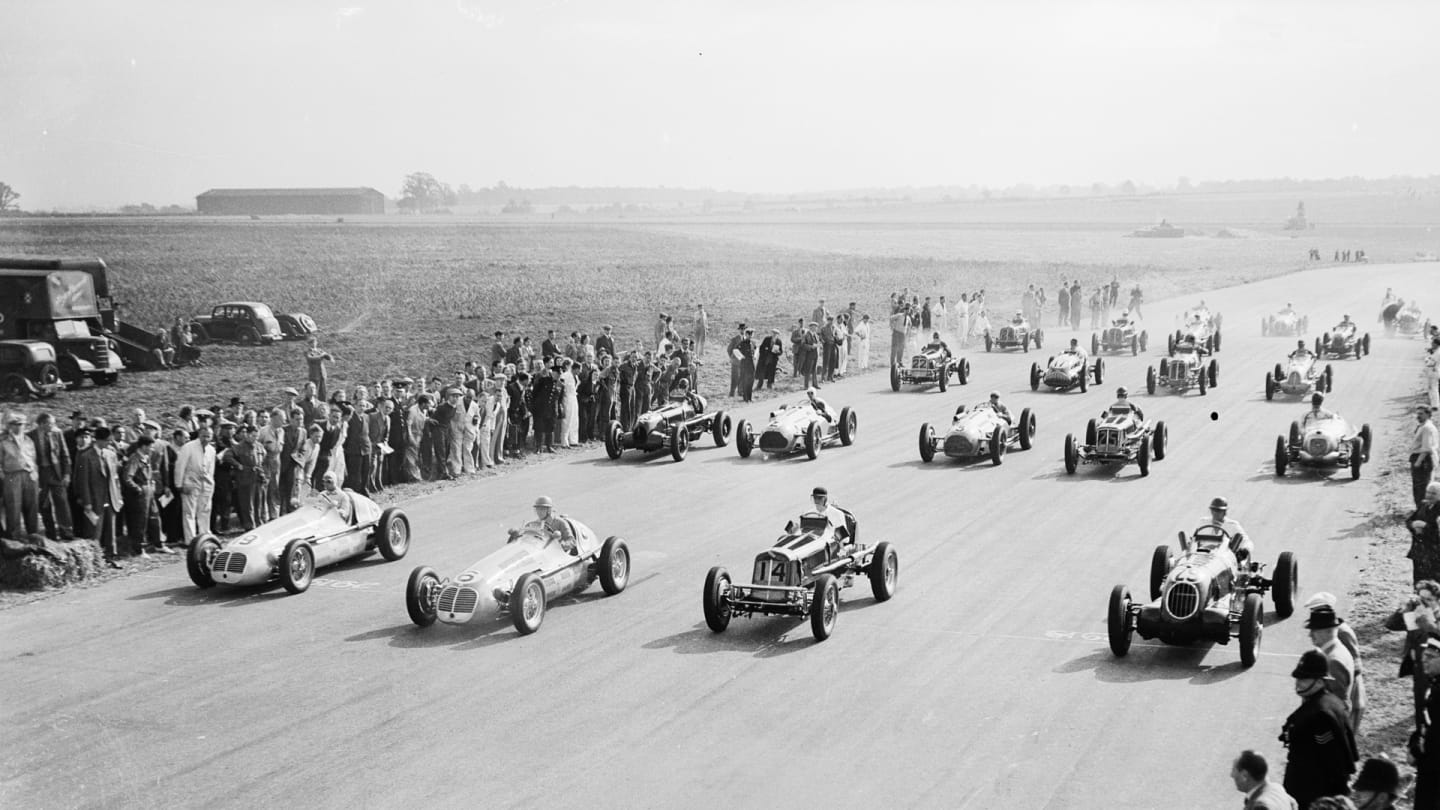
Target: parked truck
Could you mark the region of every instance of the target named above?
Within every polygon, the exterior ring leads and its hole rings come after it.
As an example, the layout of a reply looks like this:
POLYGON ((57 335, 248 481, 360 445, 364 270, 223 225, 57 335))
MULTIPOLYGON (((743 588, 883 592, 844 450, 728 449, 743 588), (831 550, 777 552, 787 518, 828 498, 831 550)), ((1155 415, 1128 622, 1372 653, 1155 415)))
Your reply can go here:
POLYGON ((99 386, 115 383, 125 366, 118 353, 119 343, 114 334, 114 311, 108 293, 103 262, 97 259, 56 259, 41 257, 0 257, 0 339, 45 341, 53 346, 60 377, 69 387, 77 387, 87 378, 99 386))

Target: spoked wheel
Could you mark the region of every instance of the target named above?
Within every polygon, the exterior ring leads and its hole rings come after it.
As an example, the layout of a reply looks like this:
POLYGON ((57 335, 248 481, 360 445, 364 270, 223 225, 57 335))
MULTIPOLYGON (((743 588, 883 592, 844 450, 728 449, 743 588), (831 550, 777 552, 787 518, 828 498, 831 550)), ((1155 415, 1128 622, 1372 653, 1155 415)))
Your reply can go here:
POLYGON ((810 612, 812 634, 817 641, 823 641, 829 638, 833 631, 838 615, 838 583, 832 574, 822 574, 815 583, 810 612))
POLYGON ((291 594, 301 593, 308 589, 314 577, 314 554, 308 543, 300 539, 290 540, 285 548, 280 561, 280 572, 282 585, 291 594))
POLYGON ((535 573, 527 573, 520 577, 509 597, 509 609, 514 626, 520 634, 527 635, 536 632, 542 624, 546 610, 547 602, 543 582, 535 573))
POLYGON ((898 554, 888 541, 883 541, 876 546, 868 572, 874 598, 878 602, 888 601, 894 595, 898 580, 898 554))
POLYGON ((396 561, 404 557, 408 550, 410 539, 410 527, 407 515, 397 507, 390 507, 384 511, 375 529, 373 543, 386 561, 396 561))
POLYGON ((628 582, 631 560, 627 545, 621 537, 611 536, 603 544, 597 560, 597 568, 602 588, 607 595, 617 595, 624 590, 628 582))
POLYGON ((187 552, 187 572, 195 586, 202 588, 210 588, 216 584, 211 573, 211 569, 215 556, 221 551, 221 545, 219 541, 214 535, 206 534, 196 538, 187 552))
POLYGON ((919 433, 918 442, 919 453, 922 461, 928 463, 933 460, 936 452, 935 443, 935 436, 933 427, 928 422, 921 425, 919 433))

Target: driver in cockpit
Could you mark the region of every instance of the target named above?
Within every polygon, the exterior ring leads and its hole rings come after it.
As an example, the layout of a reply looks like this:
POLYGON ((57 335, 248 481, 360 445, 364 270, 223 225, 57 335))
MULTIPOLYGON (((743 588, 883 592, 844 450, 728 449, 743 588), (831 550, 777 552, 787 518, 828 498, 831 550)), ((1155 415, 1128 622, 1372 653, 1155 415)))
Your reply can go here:
POLYGON ((1313 356, 1307 345, 1305 340, 1302 339, 1297 341, 1297 348, 1289 354, 1289 359, 1304 359, 1313 356))
POLYGON ((1123 328, 1131 324, 1130 311, 1128 309, 1121 312, 1120 316, 1112 321, 1112 324, 1116 327, 1123 328))
POLYGON ((333 471, 326 471, 322 477, 322 489, 319 495, 327 508, 335 509, 346 523, 350 523, 354 515, 354 502, 349 493, 339 487, 338 475, 333 471))
POLYGON ((543 535, 548 539, 558 541, 562 549, 573 555, 578 554, 574 532, 569 521, 555 512, 552 500, 547 496, 540 496, 533 504, 537 519, 528 522, 520 529, 512 529, 508 532, 512 542, 525 531, 534 531, 543 535))
POLYGON ((1122 386, 1116 390, 1117 400, 1109 406, 1108 415, 1117 415, 1133 414, 1137 421, 1144 422, 1144 415, 1140 408, 1128 400, 1128 389, 1122 386))
POLYGON ((1185 335, 1185 339, 1175 347, 1177 352, 1192 353, 1202 357, 1211 353, 1203 347, 1199 345, 1194 334, 1185 335))
POLYGON ((1000 393, 997 391, 990 391, 989 398, 988 407, 1009 424, 1014 424, 1011 413, 1007 406, 1002 403, 1000 399, 1000 393))
POLYGON ((1293 308, 1293 304, 1287 302, 1284 309, 1281 310, 1280 315, 1294 315, 1295 311, 1293 308))
POLYGON ((673 402, 683 402, 688 404, 697 414, 704 411, 705 405, 704 399, 691 390, 689 379, 685 377, 679 377, 670 390, 669 399, 673 402))
POLYGON ((922 351, 927 352, 938 351, 942 351, 945 357, 950 357, 951 353, 946 343, 942 340, 938 331, 933 332, 931 341, 923 347, 922 351))
POLYGON ((1322 407, 1324 400, 1323 394, 1317 392, 1312 395, 1311 400, 1312 409, 1306 413, 1302 420, 1302 424, 1308 424, 1312 422, 1321 421, 1335 418, 1336 414, 1322 407))
POLYGON ((836 417, 823 399, 819 397, 816 389, 814 386, 807 388, 806 393, 809 403, 814 409, 818 413, 822 416, 829 422, 833 423, 836 417))
POLYGON ((1077 338, 1071 338, 1070 343, 1068 348, 1064 350, 1063 354, 1071 355, 1078 357, 1083 367, 1088 360, 1088 353, 1080 346, 1077 338))
POLYGON ((1017 326, 1024 324, 1025 319, 1022 311, 1017 310, 1012 318, 1012 324, 1017 326))

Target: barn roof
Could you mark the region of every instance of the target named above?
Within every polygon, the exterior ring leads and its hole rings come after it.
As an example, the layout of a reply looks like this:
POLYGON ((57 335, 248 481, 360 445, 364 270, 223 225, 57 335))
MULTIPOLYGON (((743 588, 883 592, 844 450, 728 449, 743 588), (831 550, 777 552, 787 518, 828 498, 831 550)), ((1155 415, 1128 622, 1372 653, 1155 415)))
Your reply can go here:
POLYGON ((353 196, 377 194, 382 193, 370 187, 351 187, 349 188, 275 188, 209 189, 197 197, 236 197, 311 196, 321 195, 332 196, 353 196))

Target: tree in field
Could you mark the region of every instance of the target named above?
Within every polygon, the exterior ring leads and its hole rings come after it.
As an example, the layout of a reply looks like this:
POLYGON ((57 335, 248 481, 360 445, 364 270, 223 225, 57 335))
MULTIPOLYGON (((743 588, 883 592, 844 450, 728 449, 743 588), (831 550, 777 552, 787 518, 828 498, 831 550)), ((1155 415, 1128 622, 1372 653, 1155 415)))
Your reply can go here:
POLYGON ((407 175, 402 188, 400 204, 402 208, 424 212, 433 211, 443 205, 455 204, 456 196, 454 190, 447 184, 441 182, 428 173, 418 172, 407 175))
POLYGON ((16 203, 21 195, 11 187, 8 183, 0 182, 0 212, 2 212, 14 209, 18 210, 16 203))

